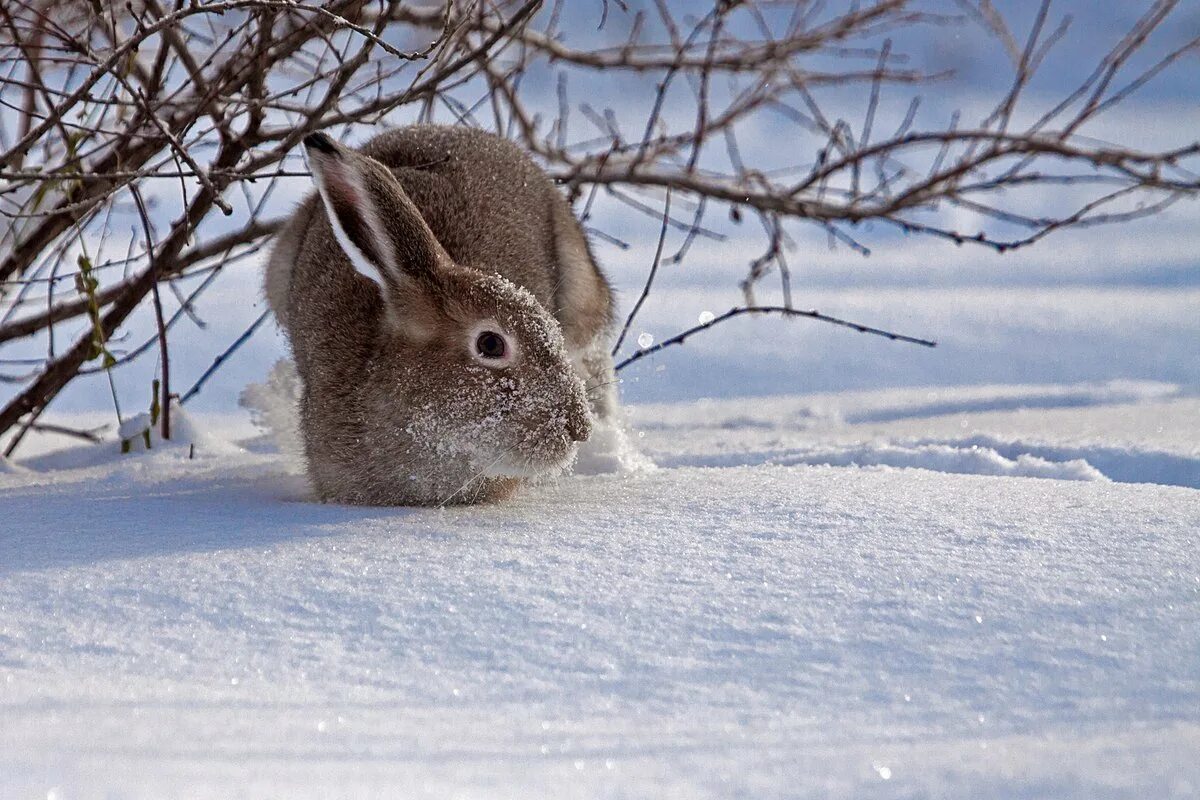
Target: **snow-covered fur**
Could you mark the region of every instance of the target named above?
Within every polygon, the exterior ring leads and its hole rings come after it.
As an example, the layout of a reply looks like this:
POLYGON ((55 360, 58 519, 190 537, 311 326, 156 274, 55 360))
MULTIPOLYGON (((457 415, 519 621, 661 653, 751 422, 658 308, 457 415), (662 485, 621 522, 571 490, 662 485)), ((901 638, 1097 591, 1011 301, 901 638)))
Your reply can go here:
POLYGON ((525 479, 567 468, 591 430, 593 412, 608 419, 615 409, 611 361, 604 348, 612 322, 612 290, 593 260, 583 233, 567 203, 545 174, 512 143, 474 129, 416 126, 381 134, 356 153, 317 133, 305 139, 305 148, 320 195, 306 198, 282 232, 266 268, 266 298, 290 340, 301 384, 300 423, 308 473, 318 497, 327 501, 387 505, 431 505, 495 500, 509 495, 525 479))

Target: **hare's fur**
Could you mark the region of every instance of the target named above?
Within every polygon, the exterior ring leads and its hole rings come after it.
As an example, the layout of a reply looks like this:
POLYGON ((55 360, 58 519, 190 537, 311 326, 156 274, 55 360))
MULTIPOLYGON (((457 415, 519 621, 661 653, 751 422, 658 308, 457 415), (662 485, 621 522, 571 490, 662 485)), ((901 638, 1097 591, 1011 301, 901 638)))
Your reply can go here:
POLYGON ((517 146, 496 136, 466 128, 415 126, 383 133, 354 153, 318 135, 307 140, 309 160, 322 191, 302 202, 277 239, 264 276, 268 302, 290 340, 302 386, 300 416, 308 471, 317 495, 328 501, 376 504, 433 504, 484 501, 506 497, 528 476, 563 468, 590 429, 590 413, 608 417, 614 410, 612 361, 605 346, 612 325, 612 293, 566 200, 549 179, 517 146), (502 369, 476 351, 477 336, 495 330, 509 343, 502 369))

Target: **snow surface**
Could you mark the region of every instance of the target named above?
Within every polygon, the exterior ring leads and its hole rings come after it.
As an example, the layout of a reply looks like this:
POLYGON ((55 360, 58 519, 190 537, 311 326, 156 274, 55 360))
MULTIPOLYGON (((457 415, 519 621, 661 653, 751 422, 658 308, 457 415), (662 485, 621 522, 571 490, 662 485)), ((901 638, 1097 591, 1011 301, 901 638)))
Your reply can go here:
MULTIPOLYGON (((118 458, 116 441, 86 449, 51 433, 26 436, 15 464, 0 458, 0 798, 454 797, 473 798, 1192 798, 1200 796, 1200 308, 1200 204, 1182 202, 1138 224, 1062 231, 1038 246, 1001 255, 863 224, 853 232, 875 250, 870 260, 830 242, 821 226, 792 225, 792 287, 797 305, 939 341, 937 350, 909 348, 807 321, 740 318, 622 372, 632 431, 600 430, 578 464, 594 474, 563 478, 498 507, 423 510, 340 508, 309 503, 294 453, 294 417, 270 400, 288 376, 269 367, 287 354, 283 336, 264 324, 188 405, 197 423, 177 445, 118 458), (265 437, 233 409, 248 383, 279 437, 265 437)), ((664 339, 744 300, 738 285, 763 243, 758 225, 721 225, 724 241, 696 239, 684 264, 664 263, 627 343, 664 339)), ((184 389, 260 314, 261 263, 231 264, 200 307, 206 328, 182 320, 171 341, 172 378, 184 389)), ((1095 120, 1094 138, 1171 148, 1196 137, 1198 70, 1178 69, 1095 120)), ((1102 14, 1080 12, 1042 86, 1031 85, 1016 118, 1053 106, 1144 9, 1112 3, 1102 14)), ((978 120, 1009 87, 1006 55, 973 48, 956 34, 936 41, 962 52, 962 73, 925 97, 916 127, 941 126, 955 108, 978 120)), ((625 309, 641 292, 660 224, 599 193, 591 223, 628 243, 594 240, 625 309)), ((73 382, 43 421, 113 426, 106 375, 73 382)), ((796 154, 778 145, 789 129, 741 127, 738 147, 765 165, 796 154)), ((115 376, 122 402, 145 397, 157 370, 153 351, 115 376)), ((597 82, 590 99, 642 124, 621 83, 597 82)), ((149 310, 124 325, 120 350, 157 334, 149 310)), ((311 182, 283 178, 267 216, 283 213, 311 182)), ((862 93, 855 88, 828 107, 847 120, 862 117, 862 93)), ((883 95, 876 127, 894 129, 908 109, 883 95)), ((9 342, 6 357, 42 357, 44 341, 9 342)), ((130 219, 109 231, 109 249, 123 257, 129 225, 130 219)), ((759 301, 782 302, 776 274, 759 284, 759 301)), ((685 232, 669 230, 665 254, 682 245, 685 232)), ((1051 192, 1026 209, 1035 215, 1058 198, 1051 192)), ((63 341, 86 332, 66 322, 63 341)), ((179 281, 185 294, 207 275, 179 281)))
POLYGON ((57 448, 47 437, 0 481, 0 797, 127 798, 192 797, 1196 797, 1200 781, 1200 400, 1168 383, 1128 382, 903 390, 640 406, 632 409, 632 439, 660 468, 558 479, 499 506, 437 510, 348 508, 310 503, 296 461, 238 417, 200 416, 176 445, 118 458, 115 445, 57 448))

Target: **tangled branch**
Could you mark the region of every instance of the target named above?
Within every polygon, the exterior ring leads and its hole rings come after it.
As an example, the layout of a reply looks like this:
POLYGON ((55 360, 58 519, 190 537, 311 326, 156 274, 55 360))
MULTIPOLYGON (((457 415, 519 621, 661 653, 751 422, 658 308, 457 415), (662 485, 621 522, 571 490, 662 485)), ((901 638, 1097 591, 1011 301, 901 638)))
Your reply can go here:
MULTIPOLYGON (((365 137, 370 127, 434 120, 491 128, 521 142, 561 182, 596 237, 626 245, 595 222, 598 202, 619 206, 660 233, 639 309, 661 265, 680 263, 698 239, 722 237, 720 220, 756 218, 763 230, 763 250, 748 260, 742 306, 621 360, 623 367, 734 316, 765 313, 821 320, 920 344, 929 342, 795 308, 787 258, 797 226, 815 226, 837 243, 868 254, 861 223, 1005 252, 1034 244, 1057 230, 1145 217, 1200 191, 1200 142, 1155 151, 1088 138, 1089 125, 1200 47, 1200 38, 1163 45, 1161 35, 1179 0, 1155 0, 1121 40, 1047 110, 1036 110, 1026 97, 1041 65, 1068 29, 1045 0, 1027 17, 1008 20, 987 0, 884 0, 843 4, 726 0, 700 4, 655 0, 645 12, 620 3, 568 4, 560 0, 455 0, 424 7, 393 0, 219 0, 215 2, 11 0, 0 6, 0 341, 29 374, 0 376, 16 389, 0 409, 0 434, 22 435, 65 387, 84 374, 115 369, 154 352, 165 374, 175 326, 198 323, 197 304, 222 275, 251 265, 288 210, 281 197, 307 184, 294 146, 313 130, 365 137), (920 91, 946 75, 918 68, 893 43, 973 24, 1011 63, 1012 81, 982 118, 921 126, 920 91), (741 146, 745 136, 765 134, 785 142, 789 161, 741 146), (113 363, 94 364, 97 342, 114 342, 135 329, 146 334, 136 346, 115 345, 113 363), (755 302, 770 274, 778 275, 781 303, 755 302), (895 93, 909 98, 907 113, 893 121, 882 108, 895 93), (604 94, 582 86, 621 86, 621 102, 604 107, 604 94), (92 290, 80 292, 79 257, 87 256, 92 290), (833 113, 848 96, 859 99, 860 116, 833 113), (675 253, 663 248, 668 230, 683 237, 675 253)), ((197 388, 264 321, 261 316, 197 381, 197 388)))

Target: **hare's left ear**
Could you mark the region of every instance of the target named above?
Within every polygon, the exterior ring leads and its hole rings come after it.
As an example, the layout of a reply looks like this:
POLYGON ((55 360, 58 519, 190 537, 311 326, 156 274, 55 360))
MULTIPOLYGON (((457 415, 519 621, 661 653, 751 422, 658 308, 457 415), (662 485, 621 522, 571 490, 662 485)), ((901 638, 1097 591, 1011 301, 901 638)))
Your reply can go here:
POLYGON ((381 286, 387 303, 399 303, 412 292, 411 278, 435 283, 440 267, 448 258, 416 207, 393 174, 378 161, 343 147, 323 133, 313 133, 304 139, 305 150, 328 217, 338 242, 356 269, 381 286))

